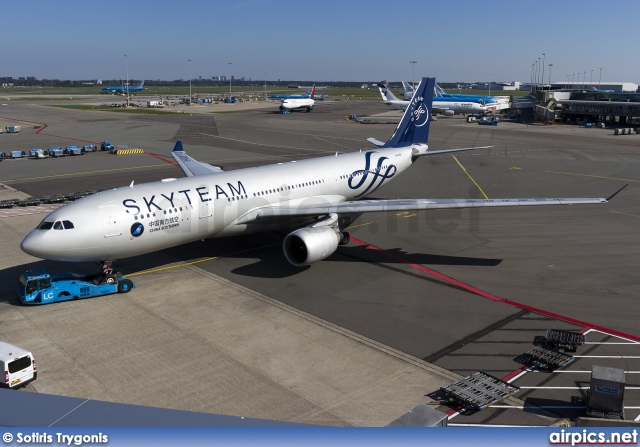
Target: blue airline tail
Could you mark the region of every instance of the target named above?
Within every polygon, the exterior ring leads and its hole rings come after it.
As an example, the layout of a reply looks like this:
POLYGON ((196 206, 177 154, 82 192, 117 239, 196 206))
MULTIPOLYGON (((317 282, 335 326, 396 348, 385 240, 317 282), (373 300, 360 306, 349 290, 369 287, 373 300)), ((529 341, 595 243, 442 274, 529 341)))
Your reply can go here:
POLYGON ((429 131, 433 96, 435 84, 435 78, 423 78, 417 88, 409 105, 405 111, 399 124, 391 137, 381 148, 410 146, 412 144, 423 143, 427 143, 429 131))

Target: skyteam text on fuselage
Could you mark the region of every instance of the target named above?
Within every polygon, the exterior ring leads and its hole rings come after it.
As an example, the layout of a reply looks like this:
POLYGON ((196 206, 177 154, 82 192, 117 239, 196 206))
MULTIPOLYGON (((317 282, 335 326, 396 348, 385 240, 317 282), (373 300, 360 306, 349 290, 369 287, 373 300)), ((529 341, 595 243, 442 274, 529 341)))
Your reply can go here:
POLYGON ((225 172, 221 168, 197 161, 186 154, 180 142, 176 143, 172 155, 187 177, 178 179, 171 178, 152 183, 127 186, 101 192, 65 205, 52 212, 23 239, 21 246, 24 252, 40 258, 61 261, 101 261, 107 270, 114 260, 143 254, 202 239, 286 229, 294 225, 303 226, 284 237, 283 248, 286 259, 295 266, 303 266, 322 260, 334 253, 339 245, 348 243, 349 235, 346 229, 361 213, 372 212, 478 207, 604 203, 605 198, 547 199, 426 199, 360 200, 394 180, 418 158, 424 156, 470 150, 480 148, 467 148, 427 151, 434 79, 423 78, 392 136, 387 142, 369 139, 375 145, 375 149, 225 172))

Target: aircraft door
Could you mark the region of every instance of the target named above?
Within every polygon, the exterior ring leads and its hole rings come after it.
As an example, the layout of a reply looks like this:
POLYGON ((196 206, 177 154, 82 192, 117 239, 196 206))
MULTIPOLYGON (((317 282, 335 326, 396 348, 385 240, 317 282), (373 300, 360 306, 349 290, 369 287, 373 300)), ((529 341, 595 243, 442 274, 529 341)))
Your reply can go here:
POLYGON ((198 210, 199 218, 201 219, 206 218, 212 216, 212 206, 209 204, 212 203, 208 201, 206 202, 199 202, 198 206, 198 210))
POLYGON ((121 234, 121 230, 116 217, 116 205, 111 205, 109 206, 102 206, 99 208, 102 219, 104 232, 105 237, 110 237, 117 236, 121 234))

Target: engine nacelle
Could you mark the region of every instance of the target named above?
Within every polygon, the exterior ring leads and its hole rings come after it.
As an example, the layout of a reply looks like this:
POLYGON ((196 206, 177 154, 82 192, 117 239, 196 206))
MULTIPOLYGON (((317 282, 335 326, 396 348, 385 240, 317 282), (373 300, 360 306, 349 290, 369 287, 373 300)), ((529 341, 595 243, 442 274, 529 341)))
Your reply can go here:
POLYGON ((444 110, 443 112, 444 116, 453 116, 455 114, 453 110, 444 110))
POLYGON ((283 249, 286 259, 292 264, 296 266, 304 266, 325 259, 336 251, 340 240, 340 236, 334 229, 329 226, 319 226, 303 228, 295 231, 286 236, 283 242, 283 249))

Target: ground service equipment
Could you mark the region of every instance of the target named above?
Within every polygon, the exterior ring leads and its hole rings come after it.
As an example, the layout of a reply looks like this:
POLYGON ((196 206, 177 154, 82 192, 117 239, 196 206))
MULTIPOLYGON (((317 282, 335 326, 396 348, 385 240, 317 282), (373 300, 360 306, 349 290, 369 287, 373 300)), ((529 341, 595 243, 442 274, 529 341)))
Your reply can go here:
POLYGON ((482 371, 473 374, 445 387, 440 388, 450 400, 458 403, 468 410, 481 410, 492 404, 503 400, 520 391, 520 388, 488 374, 482 371))
POLYGON ((101 151, 109 151, 114 149, 114 145, 112 144, 108 141, 105 141, 101 142, 101 151))
MULTIPOLYGON (((126 293, 136 286, 132 281, 123 277, 121 273, 106 272, 93 275, 82 275, 70 273, 65 273, 50 275, 44 270, 28 271, 20 275, 17 293, 20 300, 23 304, 43 304, 113 294, 117 292, 126 293)), ((63 225, 63 222, 57 222, 53 225, 63 225)))
POLYGON ((593 365, 592 368, 591 380, 587 408, 587 415, 591 417, 598 417, 610 419, 624 419, 624 406, 625 374, 623 369, 593 365))

